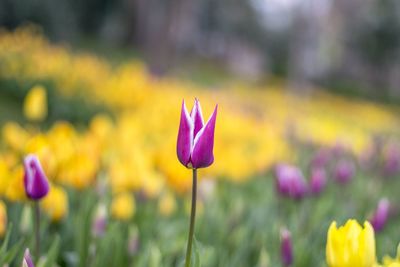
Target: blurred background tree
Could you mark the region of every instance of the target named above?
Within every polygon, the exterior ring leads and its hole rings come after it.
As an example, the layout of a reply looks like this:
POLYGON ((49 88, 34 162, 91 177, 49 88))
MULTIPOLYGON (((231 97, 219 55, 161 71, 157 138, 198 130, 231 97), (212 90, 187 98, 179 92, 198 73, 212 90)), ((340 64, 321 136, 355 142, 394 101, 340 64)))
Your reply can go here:
POLYGON ((289 78, 289 88, 302 89, 308 88, 310 83, 320 85, 343 93, 361 95, 387 101, 397 101, 400 97, 400 62, 399 53, 400 31, 400 2, 396 0, 255 0, 248 1, 234 0, 206 0, 201 2, 192 0, 89 0, 85 1, 71 0, 34 0, 30 1, 14 0, 0 0, 0 25, 9 29, 14 29, 20 25, 32 22, 41 26, 46 34, 54 41, 65 41, 79 48, 88 43, 96 46, 100 45, 110 48, 123 48, 135 51, 148 62, 149 70, 155 75, 162 75, 170 70, 185 66, 189 62, 205 62, 212 66, 218 66, 236 75, 255 81, 272 76, 289 78))

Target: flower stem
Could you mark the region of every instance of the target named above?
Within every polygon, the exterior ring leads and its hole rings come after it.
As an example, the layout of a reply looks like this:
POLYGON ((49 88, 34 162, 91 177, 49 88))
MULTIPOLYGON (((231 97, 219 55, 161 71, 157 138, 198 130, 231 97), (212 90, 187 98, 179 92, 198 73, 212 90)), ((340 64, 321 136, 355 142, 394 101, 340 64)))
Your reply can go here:
POLYGON ((39 202, 37 201, 36 200, 34 204, 35 216, 35 233, 36 251, 36 261, 38 261, 40 256, 40 211, 39 202))
POLYGON ((191 212, 189 233, 187 246, 186 255, 185 267, 190 267, 191 262, 192 246, 193 237, 194 233, 195 221, 196 210, 197 188, 197 169, 193 169, 193 176, 192 193, 191 212))

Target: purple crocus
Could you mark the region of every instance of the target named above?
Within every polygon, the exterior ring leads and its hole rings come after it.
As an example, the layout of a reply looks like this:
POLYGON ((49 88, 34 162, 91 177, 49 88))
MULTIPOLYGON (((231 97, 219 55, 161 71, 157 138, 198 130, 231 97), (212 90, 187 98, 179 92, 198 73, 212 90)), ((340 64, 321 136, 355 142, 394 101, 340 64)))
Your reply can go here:
POLYGON ((214 139, 214 134, 217 111, 217 105, 215 108, 213 113, 206 123, 204 123, 200 102, 196 99, 190 115, 183 100, 182 106, 180 124, 177 143, 177 153, 179 161, 188 168, 195 169, 208 167, 213 163, 214 159, 213 153, 214 139))
POLYGON ((278 193, 284 196, 290 197, 296 199, 300 199, 304 197, 307 192, 307 184, 305 179, 300 169, 294 166, 289 165, 285 164, 281 164, 276 167, 276 173, 275 171, 276 179, 276 185, 278 193))
POLYGON ((383 230, 384 226, 385 226, 389 216, 390 208, 390 203, 388 199, 386 198, 382 198, 379 202, 377 208, 370 221, 373 227, 376 232, 383 230))
POLYGON ((341 161, 340 159, 336 165, 334 172, 334 177, 337 182, 341 184, 345 184, 349 182, 352 178, 355 172, 355 167, 352 161, 342 159, 341 161))
POLYGON ((28 198, 37 201, 41 199, 48 194, 49 190, 49 184, 46 176, 43 170, 39 160, 36 155, 31 154, 26 156, 24 160, 24 182, 25 192, 28 198))
POLYGON ((22 265, 22 267, 34 267, 34 266, 28 247, 25 251, 23 260, 22 265))
POLYGON ((326 171, 322 168, 313 168, 311 172, 310 187, 311 192, 316 195, 319 195, 325 188, 327 182, 326 171))
POLYGON ((293 246, 292 244, 291 233, 285 228, 281 230, 281 258, 283 266, 286 267, 291 266, 293 262, 293 246))

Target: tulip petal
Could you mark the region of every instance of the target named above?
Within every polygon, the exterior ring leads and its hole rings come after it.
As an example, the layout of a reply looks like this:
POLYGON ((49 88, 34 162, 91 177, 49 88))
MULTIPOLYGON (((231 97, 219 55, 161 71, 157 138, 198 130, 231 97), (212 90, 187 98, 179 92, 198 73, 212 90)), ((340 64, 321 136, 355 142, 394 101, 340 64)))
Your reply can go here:
POLYGON ((182 106, 180 124, 178 133, 177 146, 177 155, 179 160, 183 165, 187 166, 190 161, 190 155, 192 147, 193 133, 194 126, 186 107, 185 103, 183 100, 182 106))
POLYGON ((24 182, 26 195, 30 198, 34 200, 38 200, 46 196, 49 191, 49 184, 46 176, 38 159, 35 155, 27 155, 24 160, 24 167, 25 171, 24 178, 24 182))
POLYGON ((194 124, 194 132, 193 136, 196 136, 201 129, 202 129, 204 125, 204 121, 201 108, 200 103, 196 97, 194 105, 191 111, 191 117, 194 124))
POLYGON ((24 255, 22 266, 23 267, 34 267, 34 265, 30 254, 29 249, 26 249, 24 255))
POLYGON ((217 111, 218 106, 216 106, 213 113, 203 128, 199 131, 194 140, 194 143, 191 155, 191 159, 193 168, 202 168, 210 166, 214 160, 213 152, 214 140, 214 135, 216 119, 217 111))

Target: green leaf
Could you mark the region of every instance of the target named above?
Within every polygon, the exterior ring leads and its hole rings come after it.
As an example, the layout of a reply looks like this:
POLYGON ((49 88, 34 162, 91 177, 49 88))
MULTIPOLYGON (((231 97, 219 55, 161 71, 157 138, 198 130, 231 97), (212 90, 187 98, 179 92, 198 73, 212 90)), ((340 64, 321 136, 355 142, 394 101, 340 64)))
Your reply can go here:
POLYGON ((195 267, 199 267, 201 266, 200 255, 200 244, 194 236, 194 240, 193 249, 192 259, 191 266, 195 267), (194 255, 194 259, 193 257, 194 255))
MULTIPOLYGON (((4 240, 2 245, 0 249, 0 256, 1 258, 4 254, 6 252, 9 241, 13 226, 11 222, 8 227, 8 229, 4 240)), ((2 266, 1 264, 0 266, 2 266)))
POLYGON ((26 240, 21 239, 13 246, 12 246, 10 250, 3 255, 2 256, 0 260, 0 266, 2 266, 6 264, 10 264, 14 259, 16 256, 18 252, 22 251, 25 241, 26 240))
POLYGON ((46 259, 44 264, 43 267, 50 267, 54 266, 59 253, 60 245, 60 236, 58 235, 57 234, 53 242, 49 251, 48 251, 46 259))

